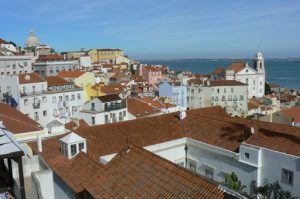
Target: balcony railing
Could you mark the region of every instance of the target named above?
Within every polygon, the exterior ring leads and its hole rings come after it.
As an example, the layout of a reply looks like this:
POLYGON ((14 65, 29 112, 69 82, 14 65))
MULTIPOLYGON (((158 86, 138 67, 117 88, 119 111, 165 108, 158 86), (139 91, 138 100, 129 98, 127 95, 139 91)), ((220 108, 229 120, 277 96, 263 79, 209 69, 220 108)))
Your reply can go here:
POLYGON ((48 93, 47 92, 47 90, 42 90, 44 91, 40 91, 28 92, 20 92, 20 95, 21 97, 26 96, 39 95, 48 93))
POLYGON ((124 108, 126 108, 126 102, 124 101, 120 103, 115 103, 110 105, 106 105, 104 109, 106 111, 118 110, 124 108))

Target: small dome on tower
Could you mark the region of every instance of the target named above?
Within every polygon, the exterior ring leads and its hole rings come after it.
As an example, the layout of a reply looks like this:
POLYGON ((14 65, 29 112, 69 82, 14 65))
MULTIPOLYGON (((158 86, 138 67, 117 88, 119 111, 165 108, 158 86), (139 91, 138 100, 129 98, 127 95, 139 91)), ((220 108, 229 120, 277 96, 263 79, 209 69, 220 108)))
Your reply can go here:
POLYGON ((39 45, 39 43, 38 39, 35 34, 33 30, 30 30, 30 33, 26 41, 26 47, 35 47, 39 45))

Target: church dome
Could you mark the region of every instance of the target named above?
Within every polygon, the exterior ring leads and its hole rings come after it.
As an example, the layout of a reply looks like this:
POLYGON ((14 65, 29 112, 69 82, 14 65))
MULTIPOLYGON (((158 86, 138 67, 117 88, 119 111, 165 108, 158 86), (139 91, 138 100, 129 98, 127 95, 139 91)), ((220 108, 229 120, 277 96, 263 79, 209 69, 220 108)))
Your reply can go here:
POLYGON ((33 30, 31 30, 29 35, 26 41, 26 47, 35 47, 39 45, 39 43, 38 39, 35 34, 33 30))

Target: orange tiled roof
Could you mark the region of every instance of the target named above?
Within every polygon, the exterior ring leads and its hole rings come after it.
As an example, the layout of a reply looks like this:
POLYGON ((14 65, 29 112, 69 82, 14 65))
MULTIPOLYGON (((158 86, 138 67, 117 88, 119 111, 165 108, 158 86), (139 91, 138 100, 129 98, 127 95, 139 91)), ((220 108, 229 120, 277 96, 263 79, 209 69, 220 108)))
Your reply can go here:
POLYGON ((38 123, 19 111, 12 107, 7 104, 0 102, 0 121, 3 121, 4 126, 10 131, 15 134, 32 132, 36 131, 40 131, 44 129, 38 124, 38 123))
POLYGON ((10 43, 6 41, 1 38, 0 39, 0 44, 10 44, 10 43))
POLYGON ((19 76, 19 83, 22 84, 35 83, 42 82, 46 82, 46 80, 42 77, 40 76, 36 73, 29 73, 27 74, 21 74, 17 75, 19 76))
POLYGON ((294 107, 287 109, 282 110, 281 112, 288 117, 294 119, 295 122, 300 122, 300 107, 294 106, 294 107))
POLYGON ((127 100, 127 104, 128 112, 138 118, 141 117, 149 116, 151 115, 160 113, 160 110, 155 107, 156 106, 150 105, 148 103, 141 100, 137 98, 130 98, 127 100))
POLYGON ((161 72, 158 68, 151 66, 143 66, 143 70, 144 69, 148 71, 157 72, 161 72))
MULTIPOLYGON (((211 108, 197 109, 187 111, 187 116, 184 120, 179 120, 178 113, 173 113, 127 121, 103 125, 98 125, 84 128, 80 128, 74 131, 87 140, 87 155, 98 162, 100 156, 117 153, 130 143, 137 146, 143 147, 152 145, 185 137, 191 138, 223 149, 238 152, 241 141, 258 146, 265 147, 278 151, 293 155, 300 156, 300 128, 284 125, 246 119, 229 117, 221 107, 209 107, 211 108), (255 128, 256 132, 252 135, 250 130, 251 126, 255 128)), ((62 167, 68 166, 68 161, 61 156, 59 139, 66 135, 62 135, 57 137, 43 140, 43 152, 38 153, 49 165, 55 172, 62 167)), ((36 144, 31 142, 30 146, 36 151, 36 144)))
POLYGON ((79 77, 87 72, 85 71, 62 71, 58 73, 58 77, 59 76, 63 78, 75 78, 79 77))
POLYGON ((136 146, 130 146, 125 148, 112 159, 105 167, 106 169, 101 170, 82 186, 96 199, 109 198, 212 198, 216 199, 221 198, 225 198, 225 193, 217 187, 219 186, 203 177, 183 168, 144 149, 136 146))
POLYGON ((117 94, 123 92, 124 90, 124 86, 118 84, 116 85, 100 85, 99 87, 101 92, 105 93, 107 95, 113 94, 117 94))
POLYGON ((49 61, 58 60, 62 60, 65 58, 61 55, 55 54, 52 54, 48 55, 43 55, 39 57, 37 61, 49 61))
POLYGON ((217 75, 225 72, 225 68, 216 68, 212 73, 217 75))
POLYGON ((166 108, 175 107, 176 105, 169 103, 165 103, 156 99, 155 99, 152 97, 142 97, 138 99, 140 100, 152 106, 153 106, 158 109, 162 109, 166 108))
POLYGON ((234 86, 243 85, 247 85, 247 84, 234 80, 211 80, 210 83, 211 86, 234 86))
POLYGON ((230 70, 234 70, 235 74, 236 73, 240 71, 246 67, 246 63, 244 62, 236 62, 234 63, 233 63, 226 69, 230 70))
POLYGON ((57 76, 47 76, 49 77, 44 77, 46 80, 48 84, 48 87, 55 86, 61 86, 65 85, 74 84, 66 80, 61 77, 57 76))

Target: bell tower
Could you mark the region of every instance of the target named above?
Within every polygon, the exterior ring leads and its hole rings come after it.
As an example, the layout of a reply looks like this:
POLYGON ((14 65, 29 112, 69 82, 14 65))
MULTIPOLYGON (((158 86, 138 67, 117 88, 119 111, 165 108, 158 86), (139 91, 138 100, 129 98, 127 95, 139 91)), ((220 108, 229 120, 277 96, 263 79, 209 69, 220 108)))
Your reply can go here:
POLYGON ((264 59, 262 54, 259 50, 258 52, 253 59, 253 67, 258 73, 263 74, 265 73, 265 70, 264 59))

